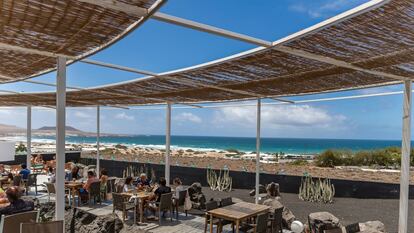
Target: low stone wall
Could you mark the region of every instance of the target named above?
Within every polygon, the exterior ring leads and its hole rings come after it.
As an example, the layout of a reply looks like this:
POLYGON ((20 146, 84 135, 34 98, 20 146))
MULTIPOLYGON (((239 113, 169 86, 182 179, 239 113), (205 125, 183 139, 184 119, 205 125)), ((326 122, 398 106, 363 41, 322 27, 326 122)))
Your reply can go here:
MULTIPOLYGON (((373 182, 331 179, 332 184, 335 186, 335 197, 342 197, 384 199, 399 199, 399 184, 393 184, 373 182)), ((164 176, 164 165, 121 161, 105 160, 101 160, 101 167, 107 169, 110 176, 122 177, 125 169, 132 166, 138 171, 141 167, 145 170, 153 170, 158 178, 164 176)), ((171 166, 171 179, 178 177, 182 180, 185 185, 189 185, 195 182, 200 182, 203 186, 207 186, 206 169, 204 168, 199 168, 175 166, 171 166)), ((298 176, 284 175, 278 175, 264 173, 260 175, 260 183, 264 185, 272 182, 279 183, 281 192, 290 193, 298 193, 302 177, 298 176)), ((242 189, 251 189, 255 187, 255 173, 238 171, 230 171, 230 175, 233 180, 233 188, 242 189)), ((88 164, 96 164, 96 160, 90 159, 82 158, 80 162, 88 164)), ((410 185, 410 199, 414 199, 414 186, 410 185)))

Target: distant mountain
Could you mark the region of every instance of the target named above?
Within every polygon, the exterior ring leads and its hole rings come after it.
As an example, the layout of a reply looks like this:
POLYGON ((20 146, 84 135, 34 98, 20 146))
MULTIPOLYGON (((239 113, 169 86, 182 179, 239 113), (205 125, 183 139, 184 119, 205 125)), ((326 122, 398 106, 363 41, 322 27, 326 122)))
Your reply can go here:
MULTIPOLYGON (((56 129, 56 127, 54 126, 44 126, 36 130, 43 131, 55 131, 56 129)), ((84 132, 80 130, 70 126, 66 126, 66 131, 79 132, 84 132)))
POLYGON ((26 129, 21 128, 13 125, 0 124, 0 134, 7 135, 7 134, 24 133, 26 132, 26 129))

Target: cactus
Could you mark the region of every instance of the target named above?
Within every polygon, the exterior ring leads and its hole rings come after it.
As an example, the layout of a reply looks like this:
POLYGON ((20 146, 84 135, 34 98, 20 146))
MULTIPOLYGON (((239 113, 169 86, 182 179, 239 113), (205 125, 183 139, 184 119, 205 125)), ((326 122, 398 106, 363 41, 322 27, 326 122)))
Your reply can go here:
POLYGON ((210 187, 213 191, 217 190, 218 191, 227 191, 227 192, 231 191, 232 187, 232 179, 229 174, 229 170, 220 170, 218 175, 213 169, 209 168, 207 170, 207 181, 210 187))
POLYGON ((331 203, 333 202, 333 198, 335 194, 335 189, 333 183, 332 185, 330 179, 324 179, 318 178, 320 179, 315 180, 310 176, 304 176, 302 179, 301 184, 299 190, 299 199, 304 200, 302 201, 314 202, 331 203))

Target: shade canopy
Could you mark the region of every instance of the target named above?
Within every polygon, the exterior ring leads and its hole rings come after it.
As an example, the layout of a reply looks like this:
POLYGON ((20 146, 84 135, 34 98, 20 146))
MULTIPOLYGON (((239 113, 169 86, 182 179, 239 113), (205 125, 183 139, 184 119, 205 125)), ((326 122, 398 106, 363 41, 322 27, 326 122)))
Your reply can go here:
POLYGON ((4 0, 0 9, 0 83, 22 80, 46 73, 56 68, 56 59, 49 54, 62 55, 77 60, 90 55, 114 43, 143 22, 162 1, 152 0, 122 0, 118 8, 127 6, 141 10, 138 14, 131 15, 117 9, 105 7, 105 4, 112 4, 107 0, 100 0, 100 4, 94 0, 4 0))
MULTIPOLYGON (((301 95, 379 86, 399 83, 403 80, 414 79, 414 0, 404 0, 382 1, 372 1, 304 30, 274 42, 270 46, 257 48, 236 55, 200 65, 125 82, 78 91, 68 91, 67 96, 67 106, 110 105, 140 105, 164 103, 190 103, 213 102, 259 98, 301 95)), ((55 93, 30 93, 24 94, 0 95, 0 104, 5 106, 28 105, 38 106, 55 105, 55 93)), ((42 66, 28 65, 18 73, 6 65, 1 65, 1 70, 10 70, 8 75, 19 77, 25 69, 32 76, 33 70, 42 71, 53 66, 54 60, 45 59, 42 66)), ((99 46, 92 34, 83 42, 86 46, 75 46, 71 49, 63 47, 61 51, 77 55, 84 53, 84 48, 88 51, 99 46)), ((121 29, 110 26, 113 30, 103 30, 99 32, 117 32, 112 35, 122 33, 134 19, 122 14, 125 23, 113 22, 117 25, 125 25, 121 29)), ((86 7, 90 11, 99 10, 99 8, 90 9, 86 7)), ((12 61, 21 59, 21 57, 15 57, 12 61)), ((58 47, 54 47, 51 51, 56 51, 58 47)))

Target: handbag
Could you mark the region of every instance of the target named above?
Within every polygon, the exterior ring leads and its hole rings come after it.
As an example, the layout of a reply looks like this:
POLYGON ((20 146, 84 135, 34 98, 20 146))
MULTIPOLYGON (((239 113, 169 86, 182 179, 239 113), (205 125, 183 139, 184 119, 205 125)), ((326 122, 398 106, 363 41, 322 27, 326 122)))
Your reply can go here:
POLYGON ((191 210, 192 206, 192 202, 188 193, 188 190, 187 192, 184 203, 184 210, 189 211, 187 210, 191 210))

